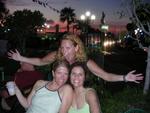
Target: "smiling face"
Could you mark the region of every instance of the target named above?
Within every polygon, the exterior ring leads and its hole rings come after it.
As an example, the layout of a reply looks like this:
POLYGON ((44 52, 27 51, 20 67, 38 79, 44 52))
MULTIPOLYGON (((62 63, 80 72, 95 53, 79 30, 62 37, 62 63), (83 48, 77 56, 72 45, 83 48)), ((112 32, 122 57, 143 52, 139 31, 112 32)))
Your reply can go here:
POLYGON ((73 64, 75 61, 82 62, 87 60, 86 51, 85 53, 84 45, 81 40, 80 37, 74 34, 65 34, 62 38, 60 42, 60 46, 57 53, 57 59, 65 59, 71 64, 73 64))
POLYGON ((78 46, 77 45, 75 46, 71 40, 69 40, 65 39, 67 40, 62 40, 60 48, 61 49, 61 53, 62 53, 66 60, 70 62, 70 61, 75 60, 75 55, 78 50, 78 46))
POLYGON ((67 82, 68 78, 69 72, 68 68, 64 66, 61 66, 57 67, 55 71, 52 71, 55 82, 59 85, 63 85, 67 82))
POLYGON ((74 88, 79 87, 83 87, 85 79, 85 74, 84 69, 80 66, 76 66, 72 68, 71 73, 71 79, 70 77, 71 81, 70 79, 72 85, 73 85, 74 88))

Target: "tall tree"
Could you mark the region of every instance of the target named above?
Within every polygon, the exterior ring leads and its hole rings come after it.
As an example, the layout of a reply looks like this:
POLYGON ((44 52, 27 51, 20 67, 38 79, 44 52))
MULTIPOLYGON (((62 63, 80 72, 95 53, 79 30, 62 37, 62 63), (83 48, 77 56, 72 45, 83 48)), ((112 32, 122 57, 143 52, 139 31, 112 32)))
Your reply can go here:
MULTIPOLYGON (((144 0, 123 0, 123 3, 127 12, 128 15, 129 13, 128 17, 129 16, 131 21, 139 28, 143 30, 146 35, 150 38, 150 5, 149 3, 145 3, 144 0)), ((150 45, 147 49, 148 54, 147 63, 146 74, 144 87, 143 92, 144 94, 148 94, 147 93, 149 89, 150 83, 150 45)), ((139 44, 139 48, 140 47, 143 49, 145 49, 145 47, 143 47, 141 43, 137 43, 139 44)), ((138 37, 137 35, 137 39, 138 41, 138 37)))
POLYGON ((3 18, 5 13, 7 10, 5 6, 5 4, 4 0, 0 0, 0 19, 2 19, 3 18))
POLYGON ((123 8, 126 9, 122 11, 122 9, 119 13, 122 18, 121 14, 122 15, 125 15, 126 14, 132 22, 133 23, 139 28, 141 28, 149 37, 150 35, 150 4, 148 3, 144 3, 144 0, 127 0, 129 1, 123 0, 123 8))
POLYGON ((76 15, 75 15, 74 11, 75 10, 69 7, 67 7, 63 8, 60 12, 60 21, 64 22, 67 21, 67 32, 69 32, 69 25, 75 22, 76 15))
POLYGON ((5 4, 5 0, 0 0, 0 38, 4 38, 4 28, 3 24, 5 20, 5 17, 8 16, 9 12, 10 11, 6 8, 5 4))
POLYGON ((5 24, 4 24, 7 31, 8 36, 8 40, 10 40, 18 47, 16 48, 20 49, 24 54, 26 45, 26 40, 32 36, 32 35, 36 33, 37 28, 43 25, 45 21, 45 17, 44 19, 43 14, 38 11, 31 12, 33 11, 25 9, 21 11, 16 11, 11 15, 9 15, 6 19, 6 20, 5 24))

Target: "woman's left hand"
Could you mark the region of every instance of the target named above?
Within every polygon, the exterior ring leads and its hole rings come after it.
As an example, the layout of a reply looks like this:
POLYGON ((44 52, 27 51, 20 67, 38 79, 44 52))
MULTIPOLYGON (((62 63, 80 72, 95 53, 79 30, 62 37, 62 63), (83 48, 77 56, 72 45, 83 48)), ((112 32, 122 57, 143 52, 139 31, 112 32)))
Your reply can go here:
POLYGON ((137 74, 134 74, 135 70, 131 71, 125 76, 125 81, 133 82, 138 83, 140 83, 139 80, 143 80, 144 77, 143 77, 141 73, 137 74))

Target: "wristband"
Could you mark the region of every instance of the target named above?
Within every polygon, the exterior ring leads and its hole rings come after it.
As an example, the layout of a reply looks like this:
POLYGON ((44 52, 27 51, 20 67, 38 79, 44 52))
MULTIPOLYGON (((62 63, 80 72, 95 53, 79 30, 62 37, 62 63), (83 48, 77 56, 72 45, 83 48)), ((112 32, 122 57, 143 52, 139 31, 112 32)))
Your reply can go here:
POLYGON ((126 82, 127 82, 126 77, 126 75, 123 75, 123 81, 126 82))

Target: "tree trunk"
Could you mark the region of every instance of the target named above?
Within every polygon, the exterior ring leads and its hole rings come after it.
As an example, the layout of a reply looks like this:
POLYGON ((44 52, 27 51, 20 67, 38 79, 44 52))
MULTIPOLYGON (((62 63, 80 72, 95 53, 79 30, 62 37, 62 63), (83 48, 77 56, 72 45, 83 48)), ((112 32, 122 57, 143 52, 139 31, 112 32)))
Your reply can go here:
POLYGON ((150 83, 150 45, 148 48, 147 62, 146 73, 145 80, 143 93, 146 94, 147 94, 149 89, 150 83))

